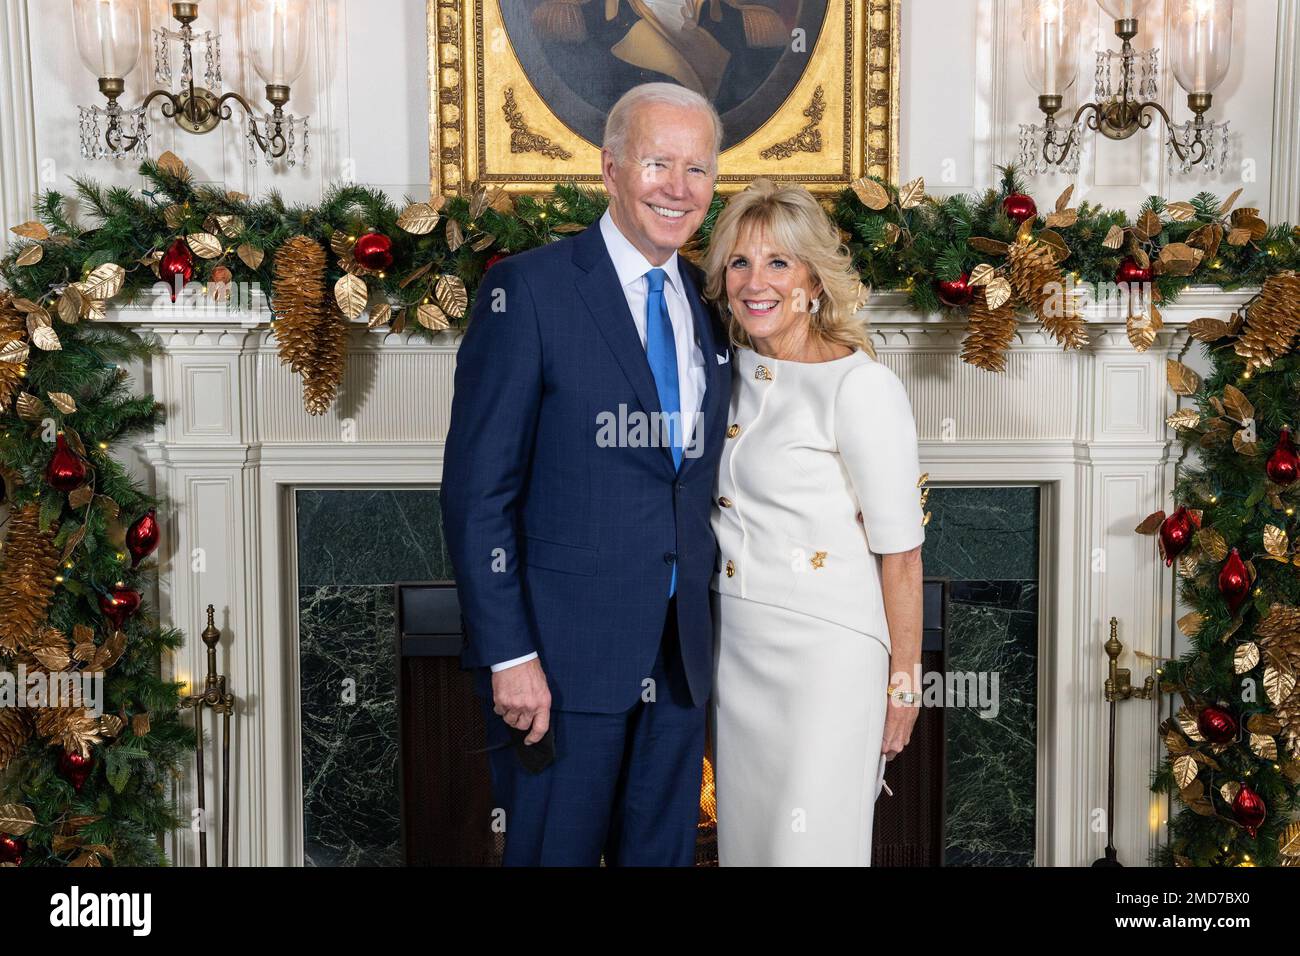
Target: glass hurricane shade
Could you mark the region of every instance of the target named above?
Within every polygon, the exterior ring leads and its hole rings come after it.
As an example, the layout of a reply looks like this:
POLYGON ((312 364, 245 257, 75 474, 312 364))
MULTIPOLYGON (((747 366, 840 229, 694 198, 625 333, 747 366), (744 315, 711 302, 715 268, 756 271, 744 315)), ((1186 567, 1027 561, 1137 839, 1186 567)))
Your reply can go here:
POLYGON ((247 10, 251 25, 253 67, 267 85, 292 85, 302 72, 306 60, 307 21, 306 0, 250 0, 247 10))
POLYGON ((85 67, 96 77, 108 77, 123 78, 133 70, 139 56, 141 31, 139 10, 137 0, 72 0, 73 26, 77 51, 85 67))
POLYGON ((1025 49, 1024 65, 1027 81, 1041 95, 1062 95, 1073 85, 1077 76, 1080 42, 1081 0, 1024 0, 1021 13, 1021 26, 1025 49))
POLYGON ((1113 20, 1132 19, 1140 19, 1145 11, 1146 4, 1145 0, 1098 0, 1098 4, 1113 20))
POLYGON ((1188 93, 1210 93, 1226 78, 1230 62, 1232 34, 1233 0, 1173 0, 1169 6, 1171 47, 1169 57, 1176 82, 1188 93))

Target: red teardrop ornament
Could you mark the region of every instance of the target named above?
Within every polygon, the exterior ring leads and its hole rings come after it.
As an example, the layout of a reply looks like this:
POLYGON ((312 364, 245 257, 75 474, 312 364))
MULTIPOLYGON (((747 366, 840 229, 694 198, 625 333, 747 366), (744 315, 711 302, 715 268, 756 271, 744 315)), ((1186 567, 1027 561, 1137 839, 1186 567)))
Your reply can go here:
POLYGON ((45 476, 46 482, 59 491, 69 492, 83 484, 86 478, 87 469, 85 461, 68 446, 63 432, 58 432, 56 439, 56 449, 47 466, 45 476))

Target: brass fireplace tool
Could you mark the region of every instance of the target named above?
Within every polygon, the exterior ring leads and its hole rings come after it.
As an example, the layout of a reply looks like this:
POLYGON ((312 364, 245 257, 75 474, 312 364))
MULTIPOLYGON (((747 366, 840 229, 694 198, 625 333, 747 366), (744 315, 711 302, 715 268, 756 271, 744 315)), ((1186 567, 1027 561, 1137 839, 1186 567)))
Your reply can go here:
POLYGON ((201 823, 199 830, 200 866, 207 867, 206 783, 204 776, 204 747, 202 727, 203 707, 211 707, 214 714, 222 716, 221 829, 221 866, 228 866, 230 785, 230 740, 231 720, 235 707, 235 696, 227 690, 227 676, 217 673, 216 650, 221 633, 214 623, 214 605, 208 604, 207 609, 207 625, 200 636, 207 647, 207 672, 203 693, 187 697, 183 703, 193 707, 195 728, 197 737, 196 762, 199 816, 201 823))
POLYGON ((1113 841, 1115 761, 1116 703, 1131 698, 1148 699, 1152 696, 1154 676, 1147 676, 1141 689, 1131 685, 1131 670, 1117 667, 1117 661, 1124 647, 1117 638, 1118 619, 1112 615, 1110 622, 1110 636, 1104 647, 1109 660, 1109 671, 1104 686, 1104 698, 1110 703, 1109 724, 1108 784, 1107 811, 1107 844, 1104 857, 1093 862, 1093 867, 1120 867, 1113 841))

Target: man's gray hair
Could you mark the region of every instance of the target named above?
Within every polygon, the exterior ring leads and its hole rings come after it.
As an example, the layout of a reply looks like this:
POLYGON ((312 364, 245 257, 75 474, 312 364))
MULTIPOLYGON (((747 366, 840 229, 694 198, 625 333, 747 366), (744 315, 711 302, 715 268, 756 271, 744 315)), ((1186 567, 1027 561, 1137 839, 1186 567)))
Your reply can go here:
POLYGON ((714 160, 720 151, 723 132, 722 120, 711 102, 699 93, 677 84, 666 82, 651 82, 632 87, 619 98, 608 114, 603 135, 603 147, 609 149, 620 163, 626 158, 625 153, 632 115, 638 106, 651 103, 661 103, 679 107, 699 109, 709 116, 715 129, 714 160))

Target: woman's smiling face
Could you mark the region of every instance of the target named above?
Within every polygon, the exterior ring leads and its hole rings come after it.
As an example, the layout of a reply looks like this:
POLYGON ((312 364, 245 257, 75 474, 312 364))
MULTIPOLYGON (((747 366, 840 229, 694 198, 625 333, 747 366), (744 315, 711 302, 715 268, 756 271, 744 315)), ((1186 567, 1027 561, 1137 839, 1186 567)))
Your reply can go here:
POLYGON ((819 284, 809 268, 789 251, 774 246, 766 230, 750 225, 743 227, 727 259, 726 288, 730 309, 752 342, 756 344, 767 341, 797 341, 806 336, 810 304, 821 291, 819 284))

